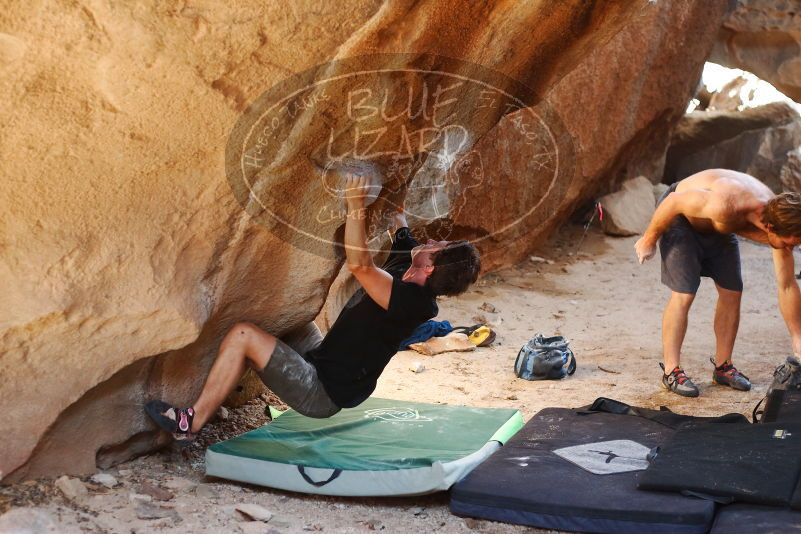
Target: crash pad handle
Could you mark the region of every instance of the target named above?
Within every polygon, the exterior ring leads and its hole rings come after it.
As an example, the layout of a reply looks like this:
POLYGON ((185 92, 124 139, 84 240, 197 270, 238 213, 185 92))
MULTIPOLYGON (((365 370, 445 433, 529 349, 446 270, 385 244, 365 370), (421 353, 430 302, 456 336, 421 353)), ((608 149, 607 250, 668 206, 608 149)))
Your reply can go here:
POLYGON ((321 481, 313 481, 309 475, 305 471, 304 466, 299 466, 297 468, 300 474, 306 482, 316 487, 320 487, 324 486, 339 477, 342 472, 342 469, 334 469, 332 474, 327 480, 321 481))

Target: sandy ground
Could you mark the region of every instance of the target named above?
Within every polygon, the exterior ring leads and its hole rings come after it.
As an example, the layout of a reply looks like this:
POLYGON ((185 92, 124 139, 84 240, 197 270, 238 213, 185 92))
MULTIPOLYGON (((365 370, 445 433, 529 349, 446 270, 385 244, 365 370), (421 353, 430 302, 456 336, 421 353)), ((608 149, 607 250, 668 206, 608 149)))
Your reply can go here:
MULTIPOLYGON (((485 277, 466 295, 441 301, 439 319, 448 319, 455 325, 471 325, 481 316, 495 325, 498 335, 495 345, 472 352, 425 356, 408 351, 397 354, 382 377, 375 395, 395 399, 520 409, 527 419, 545 406, 579 407, 602 395, 649 408, 664 405, 677 412, 698 415, 717 415, 729 412, 749 413, 769 385, 772 371, 790 351, 789 337, 778 311, 770 250, 750 243, 741 244, 745 285, 740 333, 735 351, 735 363, 755 384, 748 394, 712 385, 710 357, 714 352, 713 322, 715 287, 708 279, 703 282, 692 311, 683 360, 686 371, 702 389, 700 399, 685 399, 662 390, 659 381, 661 313, 669 292, 659 283, 659 258, 640 267, 633 257, 634 238, 610 238, 592 231, 576 252, 582 228, 568 227, 537 254, 554 263, 528 262, 485 277), (578 370, 574 376, 559 382, 529 382, 515 378, 512 366, 520 346, 538 332, 567 336, 578 359, 578 370), (421 361, 426 370, 414 374, 408 368, 421 361), (486 302, 498 311, 493 314, 481 309, 486 302)), ((455 517, 448 512, 448 494, 399 499, 356 499, 307 496, 204 478, 202 454, 208 444, 264 423, 264 400, 258 399, 205 429, 201 440, 184 452, 164 451, 108 470, 120 483, 111 489, 87 482, 88 494, 73 501, 66 499, 49 479, 0 488, 0 512, 25 506, 36 507, 17 511, 29 521, 40 511, 43 524, 52 521, 56 532, 262 532, 279 533, 302 532, 468 532, 503 533, 536 531, 522 527, 455 517), (242 503, 260 504, 275 515, 266 523, 246 521, 233 507, 242 503), (146 487, 147 483, 168 490, 167 496, 146 487)))

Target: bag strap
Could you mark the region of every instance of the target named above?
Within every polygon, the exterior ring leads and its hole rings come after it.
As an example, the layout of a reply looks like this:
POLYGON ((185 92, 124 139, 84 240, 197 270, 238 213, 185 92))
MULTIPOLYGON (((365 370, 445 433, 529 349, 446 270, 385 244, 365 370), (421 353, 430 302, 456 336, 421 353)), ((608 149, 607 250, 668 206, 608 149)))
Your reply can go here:
POLYGON ((577 367, 576 360, 573 351, 569 349, 567 349, 567 350, 569 357, 569 362, 568 366, 567 373, 568 376, 572 376, 575 372, 577 367))
POLYGON ((758 410, 762 405, 767 397, 768 396, 764 396, 758 403, 754 408, 752 414, 752 419, 753 423, 757 423, 761 422, 762 418, 764 415, 764 410, 758 410))
POLYGON ((489 326, 483 323, 479 323, 471 326, 458 326, 453 328, 451 332, 463 333, 469 336, 479 328, 483 326, 489 326))
POLYGON ((327 480, 321 481, 313 481, 310 477, 305 471, 304 466, 298 465, 297 468, 300 474, 306 482, 318 488, 324 486, 339 477, 342 473, 342 469, 334 469, 332 474, 327 480))
POLYGON ((616 400, 603 397, 598 397, 589 408, 580 412, 583 415, 587 415, 591 413, 596 413, 601 412, 622 415, 638 415, 630 405, 616 400))
POLYGON ((671 411, 665 407, 660 407, 659 411, 638 410, 631 406, 623 402, 603 397, 598 397, 588 409, 576 411, 577 415, 590 415, 596 413, 607 413, 640 417, 673 429, 676 429, 679 425, 686 421, 673 420, 681 417, 671 411))

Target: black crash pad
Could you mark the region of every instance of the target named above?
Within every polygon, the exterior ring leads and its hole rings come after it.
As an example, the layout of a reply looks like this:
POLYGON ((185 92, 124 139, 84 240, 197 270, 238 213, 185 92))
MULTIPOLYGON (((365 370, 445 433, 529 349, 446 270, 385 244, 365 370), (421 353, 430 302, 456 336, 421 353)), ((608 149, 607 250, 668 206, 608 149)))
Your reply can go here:
POLYGON ((640 478, 640 489, 682 492, 707 496, 721 502, 739 502, 775 506, 801 506, 801 495, 797 489, 801 465, 801 423, 771 423, 751 425, 740 425, 705 423, 679 429, 663 446, 654 460, 640 478))
POLYGON ((715 504, 711 501, 675 494, 637 490, 641 470, 609 474, 594 474, 558 455, 553 451, 576 445, 588 445, 587 450, 608 466, 633 462, 633 466, 643 470, 647 464, 644 457, 634 460, 616 457, 606 442, 631 441, 647 450, 665 442, 678 423, 695 419, 675 414, 636 409, 644 413, 668 416, 668 424, 640 416, 557 408, 547 408, 535 415, 518 434, 452 489, 451 510, 454 514, 552 529, 586 532, 655 533, 706 533, 712 524, 715 504))
POLYGON ((734 504, 721 507, 716 517, 710 534, 785 534, 793 532, 801 532, 801 512, 773 507, 742 504, 734 504))

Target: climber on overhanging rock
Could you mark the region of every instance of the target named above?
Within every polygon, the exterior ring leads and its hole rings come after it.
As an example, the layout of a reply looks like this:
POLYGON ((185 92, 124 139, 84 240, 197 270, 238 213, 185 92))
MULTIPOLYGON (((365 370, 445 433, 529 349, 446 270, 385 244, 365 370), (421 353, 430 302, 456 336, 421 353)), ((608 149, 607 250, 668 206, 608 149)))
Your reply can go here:
POLYGON ((389 257, 381 268, 375 265, 367 245, 366 220, 366 199, 375 188, 366 176, 345 170, 343 174, 347 214, 344 238, 347 265, 361 287, 350 299, 325 337, 315 328, 315 336, 296 351, 274 336, 249 323, 236 323, 225 336, 200 396, 190 407, 174 407, 160 400, 149 401, 146 406, 147 414, 163 429, 172 433, 176 439, 190 439, 199 431, 238 382, 248 366, 256 370, 263 382, 289 406, 304 415, 317 418, 331 417, 341 409, 359 405, 374 391, 378 377, 396 352, 401 341, 409 336, 416 327, 437 314, 436 296, 457 295, 465 291, 476 280, 480 270, 479 254, 473 245, 465 241, 429 241, 421 246, 411 235, 402 209, 391 218, 393 241, 389 257))
POLYGON ((713 278, 718 292, 718 300, 714 322, 717 349, 713 362, 713 382, 747 392, 751 386, 750 380, 732 365, 732 354, 740 317, 740 305, 743 286, 737 235, 772 246, 774 266, 779 292, 779 307, 791 335, 794 354, 801 355, 801 292, 794 277, 793 248, 801 243, 801 193, 785 193, 776 195, 760 181, 749 175, 727 169, 710 169, 690 176, 670 186, 660 200, 647 230, 635 245, 639 262, 643 263, 654 255, 658 239, 662 261, 662 281, 672 292, 664 313, 662 334, 664 359, 662 383, 665 388, 685 397, 698 397, 699 391, 680 366, 680 350, 686 332, 688 313, 702 276, 713 278))

